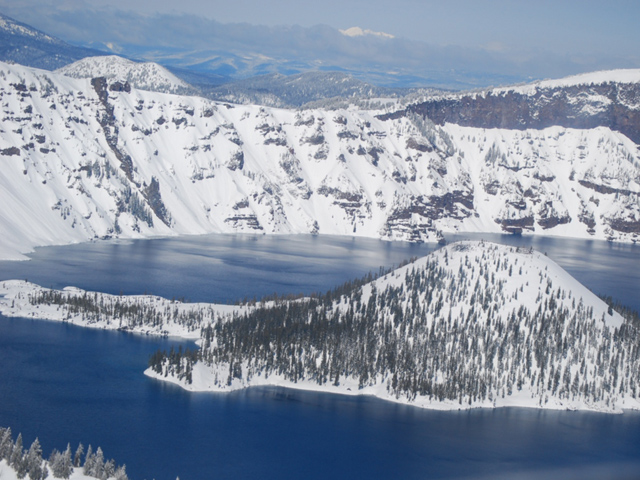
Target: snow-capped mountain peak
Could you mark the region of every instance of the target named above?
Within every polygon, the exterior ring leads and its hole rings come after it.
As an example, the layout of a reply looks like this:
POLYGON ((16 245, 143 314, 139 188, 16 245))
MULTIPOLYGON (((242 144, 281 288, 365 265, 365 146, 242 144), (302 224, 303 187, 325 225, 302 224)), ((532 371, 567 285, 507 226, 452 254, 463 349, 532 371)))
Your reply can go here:
POLYGON ((363 29, 360 27, 355 26, 344 30, 339 31, 345 36, 351 37, 372 36, 391 39, 395 38, 394 35, 383 32, 379 32, 368 29, 363 29))
POLYGON ((58 69, 57 73, 74 78, 87 78, 104 77, 111 81, 127 82, 133 87, 143 90, 179 94, 194 94, 194 88, 177 77, 165 68, 156 63, 150 62, 139 63, 116 55, 109 56, 88 57, 58 69))

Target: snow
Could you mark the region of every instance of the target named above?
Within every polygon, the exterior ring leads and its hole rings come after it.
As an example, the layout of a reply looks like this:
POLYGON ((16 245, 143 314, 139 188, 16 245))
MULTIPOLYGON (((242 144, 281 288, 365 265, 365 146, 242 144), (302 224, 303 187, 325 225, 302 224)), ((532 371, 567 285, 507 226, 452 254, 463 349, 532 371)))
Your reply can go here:
MULTIPOLYGON (((454 279, 463 271, 467 285, 486 283, 498 287, 500 296, 493 295, 493 303, 499 298, 501 303, 491 307, 496 309, 490 319, 480 313, 477 321, 481 324, 501 318, 505 319, 522 308, 533 313, 548 301, 549 294, 557 304, 557 311, 579 309, 593 318, 596 331, 611 333, 623 324, 623 318, 616 312, 610 313, 606 304, 545 255, 529 249, 505 246, 484 242, 459 242, 440 249, 427 256, 394 271, 362 287, 362 304, 367 304, 373 288, 382 293, 389 287, 402 287, 407 274, 434 262, 454 279)), ((112 314, 70 313, 70 309, 53 304, 32 304, 30 299, 52 291, 24 281, 13 280, 0 283, 0 311, 3 315, 68 322, 87 327, 125 330, 145 334, 178 336, 191 339, 200 338, 200 329, 216 321, 225 321, 235 313, 244 313, 251 307, 207 304, 183 304, 152 296, 116 296, 67 288, 60 293, 80 298, 93 298, 95 304, 141 306, 160 313, 161 321, 157 323, 155 314, 133 313, 133 320, 148 317, 152 323, 131 325, 128 318, 112 314), (179 312, 202 316, 195 324, 186 325, 177 320, 179 312)), ((485 400, 470 402, 432 400, 426 397, 409 398, 393 394, 388 388, 390 379, 379 376, 361 389, 358 378, 341 376, 339 385, 321 384, 307 380, 293 382, 278 373, 267 378, 260 373, 228 382, 229 363, 219 363, 208 366, 197 362, 193 368, 191 383, 147 369, 145 375, 177 384, 190 391, 226 392, 254 386, 278 386, 351 395, 372 395, 383 399, 422 407, 448 410, 465 408, 514 406, 535 408, 574 409, 619 412, 623 409, 640 409, 640 400, 632 395, 615 396, 612 401, 589 402, 582 396, 571 398, 559 396, 543 399, 527 379, 522 388, 507 395, 496 394, 485 400)), ((445 296, 440 318, 467 318, 472 307, 467 300, 453 301, 445 296)), ((339 299, 334 307, 345 313, 350 306, 339 299)), ((595 350, 581 353, 586 358, 593 358, 595 350)), ((256 369, 243 361, 243 370, 256 369)), ((391 312, 380 311, 382 318, 391 312)), ((466 288, 463 283, 458 282, 460 288, 466 288)), ((522 326, 524 336, 528 327, 522 326)))
MULTIPOLYGON (((479 270, 502 263, 504 268, 498 269, 493 284, 504 282, 504 296, 510 300, 500 306, 500 314, 496 313, 496 317, 504 316, 511 311, 515 312, 522 306, 534 312, 545 286, 553 284, 554 289, 558 286, 565 294, 558 296, 559 308, 577 303, 587 309, 593 309, 592 318, 603 318, 599 328, 613 330, 622 324, 623 318, 616 313, 608 314, 606 305, 555 263, 539 252, 481 242, 460 242, 441 249, 428 256, 395 271, 363 287, 362 303, 366 305, 373 286, 381 293, 389 286, 401 286, 407 273, 435 260, 441 267, 452 273, 458 273, 463 265, 472 285, 481 279, 479 270)), ((430 400, 426 397, 409 398, 391 393, 388 389, 389 379, 380 376, 361 388, 357 378, 341 376, 339 385, 326 384, 320 385, 313 381, 303 380, 294 382, 279 374, 271 374, 267 378, 260 373, 254 374, 248 381, 245 375, 241 379, 235 378, 229 384, 229 363, 214 363, 211 367, 197 362, 193 368, 191 385, 170 375, 166 376, 149 369, 144 373, 153 378, 177 384, 190 391, 226 392, 254 386, 276 386, 349 395, 371 395, 382 399, 431 409, 454 410, 469 408, 516 407, 604 411, 620 413, 623 409, 640 409, 640 400, 630 395, 615 399, 612 403, 586 401, 583 397, 570 399, 559 396, 543 399, 526 380, 521 390, 515 390, 507 395, 495 395, 492 399, 470 402, 430 400)), ((465 316, 468 305, 453 307, 445 302, 442 317, 446 318, 448 309, 452 309, 454 318, 465 316)), ((244 372, 250 371, 251 366, 246 362, 241 365, 244 372)), ((349 307, 341 302, 340 306, 345 312, 349 307)), ((585 356, 592 354, 584 352, 585 356)))
MULTIPOLYGON (((529 214, 533 222, 523 233, 633 242, 639 239, 633 229, 612 230, 609 225, 613 219, 628 223, 639 220, 640 162, 636 145, 624 136, 603 127, 587 130, 559 128, 521 131, 416 124, 407 118, 382 122, 373 112, 354 109, 298 111, 254 106, 233 106, 200 98, 139 90, 108 93, 108 103, 113 107, 114 125, 105 127, 100 122, 106 114, 90 81, 0 62, 0 93, 3 103, 3 127, 0 133, 0 153, 16 146, 18 154, 1 153, 0 188, 0 259, 21 259, 36 246, 66 244, 102 239, 214 233, 319 234, 359 236, 408 241, 437 241, 442 232, 502 232, 501 221, 529 214), (166 223, 150 210, 144 189, 154 180, 158 182, 161 199, 170 217, 166 223), (152 221, 148 223, 128 209, 127 191, 141 202, 152 221), (105 134, 113 135, 118 152, 131 158, 133 169, 129 179, 105 134), (548 228, 542 227, 551 212, 571 220, 548 228), (507 161, 487 162, 487 152, 495 145, 507 161), (616 193, 598 194, 592 185, 615 189, 616 193), (579 219, 585 215, 594 220, 593 229, 579 219), (409 138, 428 151, 411 148, 409 138), (28 89, 23 93, 15 89, 21 83, 28 89), (467 199, 450 202, 450 196, 467 199), (526 208, 515 207, 525 201, 526 208)), ((126 73, 132 65, 102 57, 85 61, 99 73, 110 67, 126 73)), ((164 74, 150 72, 147 79, 155 85, 164 82, 164 74)))
POLYGON ((584 85, 598 85, 608 83, 640 83, 640 69, 614 69, 585 73, 566 77, 558 79, 552 79, 542 80, 519 86, 502 87, 492 90, 496 93, 512 91, 527 94, 535 93, 536 89, 551 89, 584 85))
MULTIPOLYGON (((19 479, 14 469, 9 466, 5 460, 0 460, 0 479, 5 480, 19 480, 19 479)), ((69 480, 95 480, 95 477, 91 477, 83 474, 83 468, 73 468, 73 472, 69 478, 69 480)), ((49 478, 54 478, 51 473, 50 468, 49 471, 49 478)), ((49 467, 48 460, 43 463, 49 468, 49 467)))
POLYGON ((99 299, 102 304, 111 305, 118 303, 125 305, 152 309, 165 313, 162 323, 153 325, 145 324, 130 325, 128 316, 112 315, 94 315, 84 312, 73 312, 54 304, 43 304, 33 305, 29 298, 54 291, 26 281, 18 280, 9 280, 0 283, 0 311, 4 315, 14 317, 34 318, 67 323, 85 327, 109 330, 120 330, 140 334, 177 337, 194 340, 200 338, 200 328, 234 313, 243 313, 247 307, 226 305, 195 303, 183 303, 149 295, 127 296, 120 296, 94 292, 88 292, 75 287, 68 287, 59 292, 72 297, 81 298, 87 295, 99 299), (187 315, 192 312, 204 313, 202 323, 192 327, 179 323, 174 319, 181 314, 187 315))
POLYGON ((180 79, 159 64, 152 62, 135 62, 116 55, 107 56, 87 57, 60 68, 56 72, 66 76, 78 79, 87 78, 104 77, 110 80, 127 81, 134 87, 144 90, 169 93, 184 93, 193 89, 190 85, 180 79))
POLYGON ((367 29, 363 29, 360 27, 355 26, 344 30, 339 30, 344 36, 353 37, 357 37, 369 35, 374 36, 391 39, 395 38, 394 35, 383 32, 378 32, 367 29))
POLYGON ((59 43, 59 40, 55 39, 52 37, 25 25, 22 25, 0 14, 0 30, 3 30, 9 34, 36 38, 41 41, 52 43, 59 43))

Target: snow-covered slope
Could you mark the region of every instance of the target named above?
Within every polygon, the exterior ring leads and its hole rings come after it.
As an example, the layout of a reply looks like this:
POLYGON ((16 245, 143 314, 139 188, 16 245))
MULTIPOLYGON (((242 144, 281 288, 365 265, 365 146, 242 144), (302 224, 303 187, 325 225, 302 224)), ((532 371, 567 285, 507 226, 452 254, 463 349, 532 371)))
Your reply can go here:
POLYGON ((100 77, 104 77, 111 82, 117 81, 127 82, 134 88, 151 91, 178 94, 193 94, 197 91, 190 85, 180 79, 159 64, 151 62, 136 62, 117 56, 107 56, 87 57, 60 68, 56 72, 70 77, 80 79, 100 77))
POLYGON ((414 114, 385 119, 355 109, 298 111, 251 106, 233 106, 199 98, 128 89, 119 81, 76 79, 15 65, 0 64, 0 95, 3 119, 0 134, 0 258, 18 258, 35 246, 85 241, 96 238, 208 233, 212 232, 309 233, 352 235, 415 241, 438 240, 443 232, 479 231, 492 232, 508 231, 630 241, 635 241, 640 233, 640 165, 637 146, 625 136, 606 127, 579 130, 559 127, 536 130, 483 129, 445 124, 442 128, 414 114))
POLYGON ((541 253, 486 243, 456 243, 361 287, 336 289, 330 296, 261 308, 202 331, 201 352, 196 356, 154 358, 148 375, 180 384, 190 390, 227 391, 258 385, 275 385, 348 394, 366 394, 423 407, 448 409, 507 406, 615 411, 640 408, 640 327, 635 320, 625 320, 541 253))
POLYGON ((259 385, 275 385, 348 394, 367 394, 424 407, 450 409, 477 407, 513 406, 602 410, 640 409, 640 325, 637 318, 623 318, 546 256, 532 250, 480 242, 460 242, 443 248, 372 281, 351 281, 322 296, 288 301, 281 300, 242 306, 179 303, 149 296, 114 296, 69 288, 59 292, 20 281, 0 282, 0 311, 6 315, 50 319, 92 327, 198 338, 200 351, 153 355, 147 374, 194 391, 228 391, 259 385))
POLYGON ((64 453, 54 450, 47 460, 43 459, 42 448, 37 437, 28 449, 23 448, 21 433, 14 443, 11 433, 11 429, 0 428, 0 447, 2 447, 0 459, 0 477, 4 480, 12 480, 56 478, 74 480, 128 480, 125 466, 116 467, 114 460, 105 460, 102 450, 99 446, 95 452, 90 451, 91 447, 87 450, 87 454, 83 463, 84 450, 81 444, 74 457, 69 445, 64 453), (78 463, 74 466, 76 459, 78 463))
MULTIPOLYGON (((24 480, 25 477, 19 477, 15 469, 9 466, 5 460, 1 460, 0 463, 0 477, 4 480, 24 480)), ((73 468, 73 473, 70 475, 69 480, 95 480, 97 477, 84 474, 82 468, 73 468)), ((43 463, 45 464, 49 472, 50 468, 48 462, 43 463)), ((49 478, 55 478, 50 474, 49 478)), ((116 479, 112 475, 111 479, 116 479)))

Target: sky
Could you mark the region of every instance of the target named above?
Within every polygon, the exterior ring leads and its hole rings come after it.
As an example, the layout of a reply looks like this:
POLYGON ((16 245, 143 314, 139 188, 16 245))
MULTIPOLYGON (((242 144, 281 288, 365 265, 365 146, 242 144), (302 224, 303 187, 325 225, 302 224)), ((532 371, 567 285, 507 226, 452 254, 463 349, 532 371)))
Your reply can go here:
POLYGON ((640 68, 640 1, 634 0, 523 0, 268 0, 90 0, 0 0, 0 11, 72 43, 147 44, 164 40, 180 47, 203 50, 208 45, 221 45, 238 53, 256 43, 256 51, 264 55, 292 55, 291 45, 283 50, 285 44, 299 44, 296 56, 343 66, 359 58, 373 67, 374 59, 381 59, 377 68, 398 69, 405 65, 433 62, 434 69, 480 72, 484 63, 488 75, 502 74, 516 78, 546 78, 592 70, 618 68, 640 68), (370 37, 367 44, 362 38, 357 44, 340 42, 328 33, 355 27, 394 35, 389 47, 370 37), (237 43, 232 46, 229 39, 235 39, 237 43))

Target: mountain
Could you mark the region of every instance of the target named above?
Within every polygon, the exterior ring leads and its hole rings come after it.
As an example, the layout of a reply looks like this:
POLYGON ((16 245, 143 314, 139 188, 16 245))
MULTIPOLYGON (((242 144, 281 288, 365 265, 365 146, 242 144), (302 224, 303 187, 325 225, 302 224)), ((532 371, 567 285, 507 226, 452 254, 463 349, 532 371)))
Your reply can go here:
MULTIPOLYGON (((0 14, 0 61, 7 61, 58 72, 74 78, 91 78, 103 76, 110 80, 127 81, 132 87, 153 91, 186 95, 202 95, 214 100, 245 104, 256 104, 281 107, 296 107, 312 102, 340 97, 369 99, 378 97, 401 98, 413 92, 432 93, 433 89, 383 88, 357 79, 348 73, 340 72, 308 71, 296 74, 296 68, 282 69, 288 74, 270 73, 273 69, 259 66, 269 59, 263 56, 217 54, 217 60, 208 59, 208 66, 212 62, 221 63, 216 68, 203 68, 203 64, 187 65, 185 69, 176 64, 167 68, 154 62, 139 62, 98 50, 72 46, 59 39, 0 14), (245 70, 251 62, 256 62, 255 69, 245 70), (234 79, 230 75, 241 76, 234 79)), ((161 59, 172 65, 174 55, 161 59)), ((305 70, 316 70, 312 65, 306 65, 305 70)), ((147 56, 152 54, 138 51, 132 52, 147 56)))
POLYGON ((46 34, 30 26, 16 21, 0 13, 0 61, 6 62, 10 61, 29 66, 50 70, 54 70, 84 57, 100 55, 104 55, 104 52, 92 49, 72 46, 61 40, 46 34))
POLYGON ((165 68, 153 62, 139 63, 119 56, 109 55, 110 56, 87 57, 60 68, 55 72, 74 78, 88 78, 103 77, 112 83, 116 81, 129 83, 132 87, 144 90, 176 94, 191 95, 199 93, 197 89, 180 79, 165 68))
POLYGON ((324 72, 318 71, 292 75, 272 74, 249 78, 210 88, 203 88, 203 92, 207 98, 241 104, 255 104, 287 108, 298 107, 314 102, 326 100, 334 101, 351 102, 368 99, 385 98, 402 98, 412 93, 434 94, 438 90, 432 89, 407 89, 379 87, 355 78, 351 75, 343 72, 324 72))
POLYGON ((149 296, 127 296, 92 293, 69 287, 59 292, 17 280, 0 282, 0 308, 4 315, 43 318, 91 327, 198 338, 200 349, 158 352, 150 358, 149 376, 176 383, 191 391, 229 391, 259 385, 273 385, 350 394, 367 394, 390 400, 430 408, 450 409, 508 406, 616 411, 640 408, 640 318, 626 311, 623 317, 547 257, 528 248, 509 247, 485 242, 458 242, 380 276, 352 280, 324 294, 305 298, 273 298, 241 305, 190 304, 149 296))
MULTIPOLYGON (((342 72, 367 83, 387 88, 420 88, 425 86, 449 89, 467 89, 479 86, 514 83, 530 77, 522 72, 522 68, 498 63, 492 54, 480 48, 464 53, 455 47, 430 45, 399 38, 390 39, 374 35, 348 36, 327 26, 318 26, 308 29, 296 27, 261 28, 248 25, 219 24, 213 20, 209 28, 199 24, 201 29, 186 30, 182 19, 180 29, 173 31, 171 40, 157 38, 158 25, 154 24, 151 18, 139 19, 143 25, 136 25, 137 33, 142 28, 152 40, 145 45, 136 44, 145 34, 138 34, 130 43, 114 38, 111 33, 103 37, 117 44, 118 52, 130 58, 137 58, 159 63, 170 69, 178 69, 216 77, 226 77, 233 81, 268 75, 278 74, 287 76, 322 71, 342 72)), ((114 28, 123 28, 120 22, 114 28)), ((161 30, 169 25, 162 24, 161 30)))
POLYGON ((588 129, 603 126, 622 133, 635 142, 640 144, 640 70, 612 70, 572 76, 564 79, 542 81, 522 86, 498 88, 468 93, 451 94, 430 99, 425 102, 408 107, 406 111, 395 113, 394 118, 406 113, 416 113, 428 117, 437 124, 452 123, 480 128, 524 129, 541 129, 553 126, 562 126, 568 128, 588 129))
POLYGON ((269 303, 244 313, 220 319, 202 329, 198 352, 159 352, 151 358, 147 375, 197 391, 228 391, 258 385, 273 385, 350 394, 366 394, 423 407, 447 409, 508 406, 616 411, 640 408, 640 320, 636 317, 623 318, 544 255, 530 250, 476 242, 452 244, 369 283, 350 282, 319 297, 269 303))
MULTIPOLYGON (((245 69, 251 61, 252 55, 232 56, 220 54, 219 65, 211 71, 200 65, 188 65, 186 69, 176 65, 166 68, 154 62, 139 62, 97 50, 72 46, 59 39, 0 14, 0 61, 7 61, 58 72, 74 78, 91 78, 103 76, 110 80, 126 81, 133 87, 146 90, 186 95, 203 95, 211 99, 235 103, 264 105, 282 107, 296 107, 310 102, 338 97, 354 98, 391 97, 402 97, 417 89, 383 88, 357 79, 347 73, 337 72, 308 71, 300 74, 284 75, 280 73, 268 73, 271 69, 260 69, 259 65, 267 59, 261 55, 255 58, 256 70, 243 71, 241 78, 231 78, 230 74, 239 75, 236 67, 245 69)), ((171 64, 171 56, 163 59, 171 64)), ((298 71, 284 68, 287 73, 298 71)), ((312 65, 305 69, 313 69, 312 65)))
POLYGON ((0 240, 0 252, 4 258, 17 258, 35 246, 85 241, 98 238, 226 232, 339 234, 412 241, 441 240, 443 232, 498 232, 531 233, 634 242, 640 233, 640 167, 637 145, 623 134, 603 125, 589 130, 553 126, 542 129, 491 129, 448 124, 439 126, 410 110, 388 115, 354 108, 290 110, 220 103, 198 97, 179 96, 128 88, 126 83, 99 78, 79 79, 16 65, 0 64, 0 87, 3 121, 0 133, 0 225, 5 233, 0 240))

